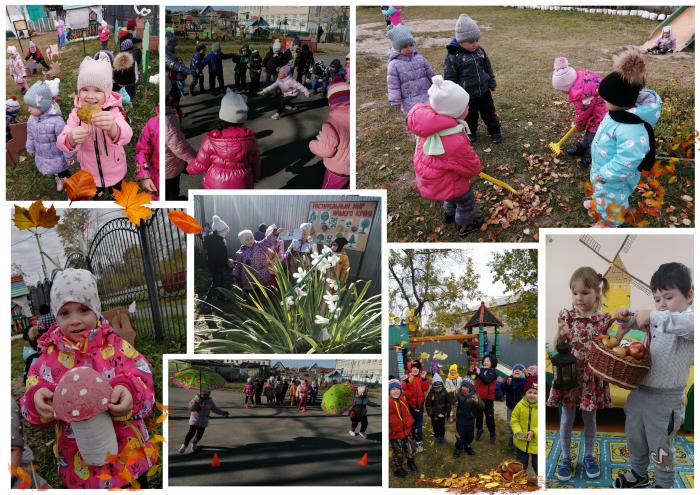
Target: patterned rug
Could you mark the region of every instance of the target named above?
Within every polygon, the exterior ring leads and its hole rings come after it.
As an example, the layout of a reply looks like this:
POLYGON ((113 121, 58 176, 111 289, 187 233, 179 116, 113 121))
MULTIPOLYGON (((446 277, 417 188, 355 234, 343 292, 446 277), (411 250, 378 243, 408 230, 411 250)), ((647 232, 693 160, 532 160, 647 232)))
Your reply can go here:
MULTIPOLYGON (((629 460, 626 442, 624 434, 618 433, 604 433, 598 432, 594 448, 594 455, 601 469, 600 477, 592 480, 587 478, 583 469, 583 441, 582 432, 572 432, 571 454, 573 467, 573 475, 571 480, 567 482, 560 482, 555 476, 557 465, 561 455, 558 431, 547 430, 546 439, 546 481, 547 488, 612 488, 613 481, 620 474, 629 470, 629 460)), ((692 439, 679 435, 675 443, 676 475, 675 488, 682 488, 689 489, 694 487, 693 467, 694 463, 694 448, 692 439)), ((654 475, 652 465, 648 474, 652 481, 654 475)))

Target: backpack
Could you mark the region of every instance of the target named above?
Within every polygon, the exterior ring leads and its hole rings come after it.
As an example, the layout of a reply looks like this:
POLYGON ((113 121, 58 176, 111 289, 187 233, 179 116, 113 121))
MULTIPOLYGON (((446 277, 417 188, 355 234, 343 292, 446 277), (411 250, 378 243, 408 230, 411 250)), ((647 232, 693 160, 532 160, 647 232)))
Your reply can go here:
POLYGON ((643 124, 648 134, 650 149, 637 167, 638 171, 650 171, 655 161, 656 146, 655 143, 655 136, 653 128, 650 124, 642 119, 638 115, 622 110, 608 112, 610 116, 615 122, 629 124, 643 124))

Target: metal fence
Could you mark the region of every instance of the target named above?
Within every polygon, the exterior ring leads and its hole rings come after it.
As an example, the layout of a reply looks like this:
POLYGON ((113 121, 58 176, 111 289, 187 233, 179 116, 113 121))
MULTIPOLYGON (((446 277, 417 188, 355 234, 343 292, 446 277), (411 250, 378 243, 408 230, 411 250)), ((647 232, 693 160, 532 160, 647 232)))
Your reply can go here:
POLYGON ((153 336, 157 341, 186 342, 186 235, 169 221, 166 209, 159 209, 138 227, 125 218, 113 219, 100 228, 90 244, 87 257, 77 254, 70 255, 64 268, 86 268, 96 276, 98 288, 103 309, 112 309, 118 307, 130 307, 132 324, 138 331, 153 336))

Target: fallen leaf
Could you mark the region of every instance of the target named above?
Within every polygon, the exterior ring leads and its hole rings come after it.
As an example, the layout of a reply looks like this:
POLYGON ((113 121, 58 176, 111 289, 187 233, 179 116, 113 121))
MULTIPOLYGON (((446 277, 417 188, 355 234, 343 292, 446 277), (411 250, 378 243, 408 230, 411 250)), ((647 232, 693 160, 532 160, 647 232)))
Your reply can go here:
POLYGON ((122 183, 121 190, 114 189, 113 194, 116 204, 125 208, 124 214, 134 225, 139 225, 141 221, 151 216, 155 212, 143 204, 150 204, 151 200, 150 194, 143 192, 139 192, 138 184, 134 182, 126 181, 122 183))
POLYGON ((64 189, 70 201, 91 200, 96 195, 97 191, 96 185, 93 177, 87 170, 81 170, 66 179, 63 182, 64 189))
POLYGON ((690 226, 692 223, 690 219, 686 218, 684 219, 680 222, 684 224, 682 225, 690 226))
POLYGON ((55 207, 45 208, 42 200, 36 200, 31 204, 29 210, 15 204, 15 209, 13 221, 16 227, 20 230, 25 230, 38 227, 51 228, 58 224, 60 217, 56 215, 55 207))
POLYGON ((168 212, 168 216, 171 222, 176 225, 179 229, 188 234, 199 234, 203 228, 196 219, 184 212, 179 210, 172 210, 168 212))
POLYGON ((686 202, 692 202, 693 200, 693 198, 688 195, 683 195, 682 197, 681 195, 681 200, 685 201, 686 202))
POLYGON ((486 153, 490 153, 492 151, 491 148, 485 148, 483 151, 486 153))

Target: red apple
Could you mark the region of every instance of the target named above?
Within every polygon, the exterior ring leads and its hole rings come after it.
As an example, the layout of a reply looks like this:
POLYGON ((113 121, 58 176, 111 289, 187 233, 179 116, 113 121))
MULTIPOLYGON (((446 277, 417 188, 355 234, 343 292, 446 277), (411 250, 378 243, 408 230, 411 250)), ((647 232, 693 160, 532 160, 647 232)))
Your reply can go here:
POLYGON ((629 355, 637 359, 641 359, 644 355, 646 351, 645 346, 640 342, 632 342, 628 347, 629 351, 629 355))

